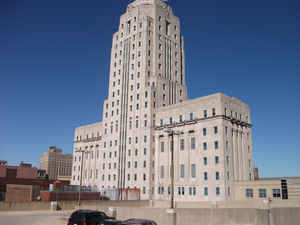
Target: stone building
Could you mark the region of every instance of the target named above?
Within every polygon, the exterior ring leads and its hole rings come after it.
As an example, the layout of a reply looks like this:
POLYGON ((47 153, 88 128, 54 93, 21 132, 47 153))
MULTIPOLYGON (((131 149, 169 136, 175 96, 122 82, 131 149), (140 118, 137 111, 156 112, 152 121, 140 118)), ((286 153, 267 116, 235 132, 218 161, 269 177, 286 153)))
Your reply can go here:
POLYGON ((179 202, 184 196, 191 200, 220 200, 231 199, 232 180, 253 180, 252 141, 249 107, 239 100, 220 93, 192 100, 187 99, 187 90, 185 82, 185 70, 184 39, 182 35, 179 18, 174 15, 172 9, 165 3, 159 0, 136 0, 128 5, 125 13, 121 16, 118 31, 113 36, 111 53, 110 76, 108 97, 103 106, 103 122, 76 127, 74 137, 74 154, 71 184, 89 186, 101 189, 139 188, 141 192, 141 199, 160 199, 165 200, 170 198, 170 139, 164 131, 166 127, 184 133, 175 137, 174 146, 175 178, 175 197, 179 202))
POLYGON ((40 157, 40 169, 45 170, 50 180, 55 180, 60 176, 71 176, 72 172, 72 162, 73 158, 72 154, 62 154, 62 150, 55 147, 56 146, 50 146, 48 152, 44 152, 40 157))
POLYGON ((251 200, 255 199, 256 200, 260 199, 277 200, 294 200, 300 202, 300 177, 277 177, 273 178, 262 178, 258 180, 252 181, 234 181, 235 196, 234 200, 251 200))

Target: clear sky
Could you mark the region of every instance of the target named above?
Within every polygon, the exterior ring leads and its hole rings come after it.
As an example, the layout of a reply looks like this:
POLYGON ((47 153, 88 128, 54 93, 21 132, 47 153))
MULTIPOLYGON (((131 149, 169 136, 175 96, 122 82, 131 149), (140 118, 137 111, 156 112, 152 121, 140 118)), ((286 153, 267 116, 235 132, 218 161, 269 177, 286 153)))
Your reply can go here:
MULTIPOLYGON (((0 0, 0 159, 5 159, 11 164, 16 164, 22 161, 30 162, 39 167, 39 155, 53 145, 63 148, 64 152, 71 153, 74 128, 79 125, 96 122, 102 119, 102 105, 107 96, 111 42, 113 32, 117 31, 120 15, 124 13, 129 0, 0 0)), ((253 0, 249 1, 233 0, 191 0, 187 1, 173 0, 169 1, 176 15, 181 19, 182 33, 185 38, 186 67, 188 94, 190 98, 200 97, 217 92, 221 92, 238 98, 250 105, 253 126, 253 145, 255 165, 260 168, 260 176, 300 176, 300 115, 300 0, 253 0)))

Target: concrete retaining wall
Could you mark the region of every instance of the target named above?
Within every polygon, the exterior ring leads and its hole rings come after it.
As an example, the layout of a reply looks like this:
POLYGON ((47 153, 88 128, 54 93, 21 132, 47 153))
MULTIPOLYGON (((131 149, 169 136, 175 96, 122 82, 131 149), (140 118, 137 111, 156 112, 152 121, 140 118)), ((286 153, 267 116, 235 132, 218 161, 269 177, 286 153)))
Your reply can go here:
MULTIPOLYGON (((168 209, 151 207, 148 201, 84 201, 82 204, 82 208, 97 209, 105 212, 111 215, 110 208, 115 208, 117 218, 122 220, 132 218, 142 218, 154 220, 160 225, 300 225, 300 207, 273 208, 269 209, 265 208, 198 208, 176 208, 176 214, 170 213, 168 209)), ((50 202, 27 202, 22 203, 0 202, 0 210, 49 210, 50 208, 50 202)), ((58 202, 60 207, 65 210, 75 210, 78 206, 78 202, 58 202)))

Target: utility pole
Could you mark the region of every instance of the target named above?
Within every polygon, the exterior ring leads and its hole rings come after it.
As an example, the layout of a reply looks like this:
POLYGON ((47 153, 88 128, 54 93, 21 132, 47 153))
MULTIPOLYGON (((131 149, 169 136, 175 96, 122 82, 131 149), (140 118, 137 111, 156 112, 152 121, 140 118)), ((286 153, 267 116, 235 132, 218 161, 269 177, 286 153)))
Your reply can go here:
POLYGON ((83 167, 83 160, 85 159, 83 159, 85 151, 83 150, 78 150, 74 152, 77 152, 75 153, 80 152, 81 154, 81 166, 80 170, 81 168, 80 173, 80 186, 79 190, 78 203, 79 208, 81 204, 81 189, 82 183, 83 167))

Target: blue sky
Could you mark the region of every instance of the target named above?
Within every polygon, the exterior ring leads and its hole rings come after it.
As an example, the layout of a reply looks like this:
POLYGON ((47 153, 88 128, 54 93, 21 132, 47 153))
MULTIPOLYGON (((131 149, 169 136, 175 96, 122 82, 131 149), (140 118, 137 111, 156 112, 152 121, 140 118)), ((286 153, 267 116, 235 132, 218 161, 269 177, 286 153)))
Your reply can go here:
MULTIPOLYGON (((107 96, 110 54, 112 34, 117 30, 120 15, 124 12, 128 1, 120 0, 101 1, 97 0, 53 0, 49 1, 31 0, 0 0, 0 159, 5 159, 11 164, 16 164, 22 161, 30 162, 39 167, 39 157, 51 144, 63 148, 64 152, 71 153, 74 128, 79 125, 96 122, 102 119, 102 103, 107 96)), ((300 149, 299 145, 300 103, 300 2, 296 0, 258 0, 246 1, 234 0, 186 1, 173 0, 169 2, 177 16, 181 18, 182 32, 185 38, 186 69, 189 98, 193 98, 219 92, 239 98, 250 105, 253 126, 253 144, 255 164, 260 170, 261 176, 300 176, 300 149)))

